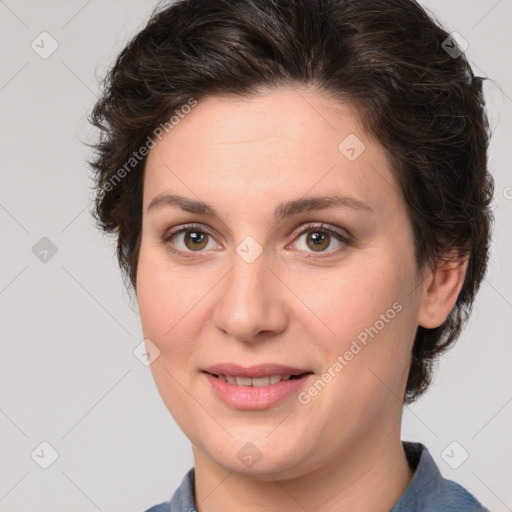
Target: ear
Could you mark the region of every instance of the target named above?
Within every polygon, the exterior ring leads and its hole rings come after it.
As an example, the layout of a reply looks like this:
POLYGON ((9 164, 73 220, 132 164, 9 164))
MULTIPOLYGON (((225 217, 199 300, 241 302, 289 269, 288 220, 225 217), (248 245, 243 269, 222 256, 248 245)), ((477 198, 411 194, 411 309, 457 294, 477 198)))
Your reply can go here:
POLYGON ((418 312, 418 324, 425 328, 435 328, 439 326, 444 322, 455 305, 457 299, 463 285, 467 269, 468 259, 448 259, 439 261, 435 269, 428 272, 424 279, 424 286, 418 312))

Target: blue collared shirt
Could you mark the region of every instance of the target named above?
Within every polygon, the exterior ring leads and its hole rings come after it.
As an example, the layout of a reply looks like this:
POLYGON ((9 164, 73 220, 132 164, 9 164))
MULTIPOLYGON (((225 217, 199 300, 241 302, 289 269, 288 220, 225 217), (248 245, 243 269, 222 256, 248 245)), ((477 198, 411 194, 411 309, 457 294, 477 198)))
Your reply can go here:
MULTIPOLYGON (((410 467, 415 468, 412 480, 390 512, 490 512, 479 501, 460 485, 450 480, 443 478, 435 462, 426 447, 420 443, 402 442, 410 467)), ((193 467, 187 473, 180 485, 173 495, 170 501, 153 506, 144 512, 197 512, 194 496, 195 475, 193 467)))

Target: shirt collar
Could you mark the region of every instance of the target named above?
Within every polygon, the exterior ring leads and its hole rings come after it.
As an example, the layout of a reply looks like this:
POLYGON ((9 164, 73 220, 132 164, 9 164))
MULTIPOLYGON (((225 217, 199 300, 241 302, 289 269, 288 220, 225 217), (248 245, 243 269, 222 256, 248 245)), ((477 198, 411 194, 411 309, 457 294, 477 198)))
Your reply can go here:
MULTIPOLYGON (((431 512, 437 512, 441 510, 449 510, 453 512, 483 512, 487 511, 474 497, 458 484, 443 478, 434 460, 426 447, 420 443, 415 443, 404 441, 402 443, 409 464, 414 473, 412 480, 390 512, 408 512, 412 511, 431 512)), ((145 512, 197 512, 194 496, 195 480, 194 466, 188 471, 169 502, 162 504, 166 508, 156 509, 151 509, 145 512)))

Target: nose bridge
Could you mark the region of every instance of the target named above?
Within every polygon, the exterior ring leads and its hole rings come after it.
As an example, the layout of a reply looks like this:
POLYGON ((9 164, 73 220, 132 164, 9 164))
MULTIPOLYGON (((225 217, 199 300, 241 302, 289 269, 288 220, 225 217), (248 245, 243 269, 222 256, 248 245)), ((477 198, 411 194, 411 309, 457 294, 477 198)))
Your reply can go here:
POLYGON ((253 260, 238 253, 234 255, 232 268, 226 277, 216 305, 214 317, 216 326, 230 335, 240 340, 249 341, 254 340, 261 332, 278 332, 284 328, 286 321, 286 317, 277 287, 279 283, 267 266, 267 261, 263 253, 253 260))

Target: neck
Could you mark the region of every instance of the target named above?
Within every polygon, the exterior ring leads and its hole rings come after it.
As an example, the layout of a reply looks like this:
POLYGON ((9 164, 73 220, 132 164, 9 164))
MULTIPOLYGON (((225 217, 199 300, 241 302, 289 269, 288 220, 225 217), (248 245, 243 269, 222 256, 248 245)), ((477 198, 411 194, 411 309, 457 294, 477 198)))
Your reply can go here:
POLYGON ((252 512, 295 511, 314 510, 318 512, 350 510, 364 512, 389 511, 398 500, 410 482, 413 473, 408 464, 400 439, 399 432, 392 440, 385 436, 380 443, 373 442, 362 442, 330 460, 327 464, 294 478, 282 480, 277 479, 261 480, 235 473, 219 465, 197 447, 193 446, 195 465, 195 489, 196 507, 199 512, 228 512, 242 510, 252 512))

